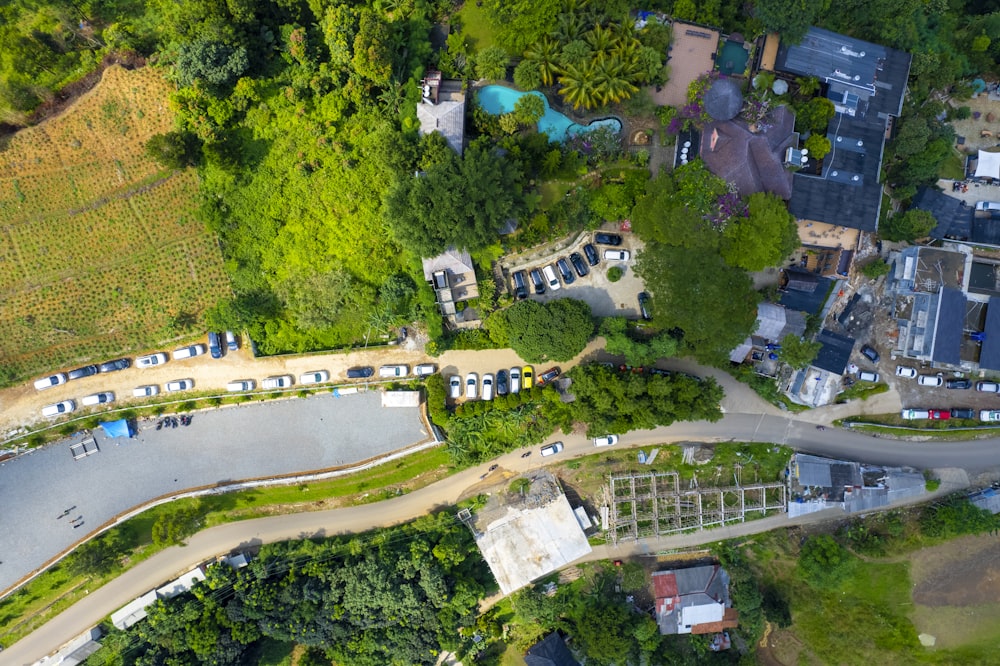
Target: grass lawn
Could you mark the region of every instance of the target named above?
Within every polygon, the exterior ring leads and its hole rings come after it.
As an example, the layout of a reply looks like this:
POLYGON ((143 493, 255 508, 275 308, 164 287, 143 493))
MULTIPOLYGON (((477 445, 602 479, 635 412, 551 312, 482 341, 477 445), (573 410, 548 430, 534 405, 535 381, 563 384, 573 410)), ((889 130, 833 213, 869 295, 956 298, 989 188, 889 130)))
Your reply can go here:
POLYGON ((964 157, 952 150, 947 159, 943 161, 939 168, 938 177, 944 179, 963 180, 965 176, 964 167, 964 157))
POLYGON ((493 31, 489 24, 489 20, 483 8, 471 1, 464 3, 457 15, 464 33, 468 38, 471 45, 476 51, 495 45, 493 31))
POLYGON ((575 187, 575 183, 571 181, 557 180, 551 180, 540 183, 539 189, 541 197, 540 208, 543 210, 547 210, 564 198, 567 193, 575 187))
POLYGON ((847 402, 854 399, 866 400, 870 397, 890 390, 888 384, 882 383, 874 383, 860 380, 848 387, 841 393, 837 397, 836 401, 838 404, 847 402))

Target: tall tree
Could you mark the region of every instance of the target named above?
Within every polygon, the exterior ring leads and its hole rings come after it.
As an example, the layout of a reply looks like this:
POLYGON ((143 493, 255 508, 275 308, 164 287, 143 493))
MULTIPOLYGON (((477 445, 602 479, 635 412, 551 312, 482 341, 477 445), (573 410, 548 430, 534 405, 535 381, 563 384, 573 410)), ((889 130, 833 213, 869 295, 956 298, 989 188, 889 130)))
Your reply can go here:
POLYGON ((820 15, 830 7, 830 0, 755 0, 753 13, 761 22, 767 30, 779 33, 782 39, 794 44, 801 42, 810 26, 816 23, 820 15))
POLYGON ((748 198, 748 217, 731 219, 723 231, 721 254, 728 264, 752 271, 756 271, 779 264, 800 245, 795 218, 788 211, 784 202, 775 195, 767 193, 755 193, 748 198))

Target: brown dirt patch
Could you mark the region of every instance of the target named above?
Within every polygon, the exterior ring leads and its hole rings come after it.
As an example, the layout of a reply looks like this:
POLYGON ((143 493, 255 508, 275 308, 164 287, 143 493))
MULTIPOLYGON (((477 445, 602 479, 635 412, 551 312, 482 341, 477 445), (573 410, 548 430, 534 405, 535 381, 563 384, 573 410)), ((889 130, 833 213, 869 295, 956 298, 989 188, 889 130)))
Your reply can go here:
POLYGON ((935 547, 923 549, 912 557, 911 575, 915 583, 913 598, 915 603, 931 607, 950 606, 969 606, 995 603, 1000 597, 1000 543, 993 535, 963 537, 935 547))

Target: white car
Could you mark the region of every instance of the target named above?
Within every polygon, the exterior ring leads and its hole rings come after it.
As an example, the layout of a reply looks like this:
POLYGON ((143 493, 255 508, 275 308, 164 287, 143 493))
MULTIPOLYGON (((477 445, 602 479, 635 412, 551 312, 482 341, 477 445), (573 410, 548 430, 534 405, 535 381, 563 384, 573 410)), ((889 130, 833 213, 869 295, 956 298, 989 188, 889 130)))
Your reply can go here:
POLYGON ((159 392, 159 387, 156 385, 147 385, 134 388, 131 394, 135 397, 149 397, 157 395, 159 392))
POLYGON ((979 416, 980 420, 984 422, 1000 422, 1000 411, 994 410, 981 410, 979 416))
POLYGON ((604 255, 605 260, 612 261, 620 261, 627 262, 630 258, 630 252, 626 250, 605 250, 604 255))
POLYGON ((462 394, 462 378, 458 375, 452 375, 449 380, 450 394, 450 399, 459 399, 462 394))
POLYGON ((482 382, 482 399, 487 401, 492 400, 494 389, 494 376, 488 373, 483 375, 482 382))
POLYGON ((276 376, 265 378, 262 382, 262 389, 283 389, 291 387, 294 382, 292 375, 283 375, 281 376, 276 376))
POLYGON ((918 385, 925 386, 938 387, 944 385, 944 380, 943 375, 939 374, 937 375, 920 375, 918 378, 918 385))
POLYGON ((234 392, 243 392, 252 391, 255 387, 255 381, 251 379, 246 379, 242 380, 238 380, 227 383, 227 391, 234 392))
POLYGON ((475 373, 469 373, 466 377, 466 388, 465 395, 466 399, 474 399, 477 397, 478 385, 478 375, 475 373))
POLYGON ((509 371, 509 383, 510 387, 509 389, 511 394, 519 393, 521 386, 521 369, 518 367, 512 367, 509 371))
POLYGON ((41 412, 44 417, 53 417, 75 411, 76 405, 73 400, 66 400, 43 407, 41 412))
POLYGON ((1000 392, 1000 384, 990 381, 979 381, 976 385, 976 390, 980 392, 986 392, 993 393, 1000 392))
POLYGON ((176 349, 172 354, 172 359, 177 360, 186 359, 204 354, 206 351, 206 347, 201 344, 196 344, 176 349))
POLYGON ((81 401, 84 406, 93 406, 112 402, 115 400, 115 396, 113 392, 101 392, 99 393, 83 397, 81 401))
POLYGON ((168 382, 165 386, 167 392, 175 392, 189 390, 194 387, 194 383, 193 379, 182 379, 168 382))
POLYGON ((561 284, 552 265, 546 265, 542 270, 543 276, 549 288, 554 291, 561 289, 561 284))
POLYGON ((545 457, 557 454, 563 450, 564 446, 562 442, 555 442, 555 443, 545 446, 541 449, 540 453, 542 457, 545 457))
POLYGON ((859 380, 871 382, 876 383, 879 381, 879 374, 874 372, 859 370, 857 374, 859 380))
POLYGON ((901 411, 901 419, 907 420, 928 419, 930 418, 930 414, 929 410, 911 409, 907 409, 901 411))
POLYGON ((320 370, 318 371, 311 371, 300 375, 299 380, 300 384, 314 384, 323 383, 329 381, 330 375, 328 371, 324 370, 320 370))
POLYGON ((896 376, 901 378, 912 379, 916 377, 918 373, 916 369, 911 367, 903 366, 897 366, 895 372, 896 376))
POLYGON ((618 441, 618 435, 605 435, 607 436, 599 437, 594 439, 594 443, 595 447, 602 447, 611 446, 615 445, 618 441))
POLYGON ((409 366, 405 365, 387 365, 379 367, 379 376, 383 378, 396 377, 406 377, 409 373, 409 366))
POLYGON ((167 363, 168 359, 166 353, 161 352, 143 356, 141 356, 136 359, 136 365, 140 368, 148 368, 153 367, 167 363))
POLYGON ((37 380, 33 383, 36 390, 43 390, 66 383, 67 379, 66 375, 63 373, 57 373, 46 378, 37 380))
POLYGON ((414 369, 413 374, 418 377, 428 376, 434 374, 437 368, 435 364, 419 364, 414 369))

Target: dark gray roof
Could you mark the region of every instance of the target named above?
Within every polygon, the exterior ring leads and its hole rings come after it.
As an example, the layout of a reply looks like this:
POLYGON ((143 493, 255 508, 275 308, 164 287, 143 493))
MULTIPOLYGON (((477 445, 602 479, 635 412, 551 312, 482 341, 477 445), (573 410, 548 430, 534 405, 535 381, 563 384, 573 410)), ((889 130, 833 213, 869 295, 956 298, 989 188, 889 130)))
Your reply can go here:
POLYGON ((985 339, 982 344, 979 364, 981 368, 989 370, 1000 370, 1000 297, 991 297, 988 304, 984 329, 985 339))
POLYGON ((958 365, 961 363, 960 352, 964 325, 966 297, 961 290, 953 288, 943 288, 940 295, 940 305, 937 319, 932 359, 936 362, 958 365))
POLYGON ((787 280, 784 288, 790 290, 811 293, 816 291, 821 276, 810 271, 794 267, 790 267, 784 271, 784 275, 787 280))
POLYGON ((815 289, 811 292, 794 289, 789 289, 782 292, 779 301, 786 309, 800 311, 809 314, 818 314, 822 309, 829 295, 830 289, 834 281, 832 279, 819 276, 815 289))
POLYGON ((564 641, 558 632, 553 632, 530 648, 524 658, 525 663, 529 666, 580 666, 566 646, 564 641))
POLYGON ((823 370, 839 375, 844 373, 854 346, 855 340, 849 337, 835 333, 825 328, 815 339, 822 344, 820 350, 812 365, 823 370))
POLYGON ((718 121, 730 120, 736 117, 743 105, 743 96, 739 83, 734 79, 727 77, 721 77, 714 82, 704 95, 703 102, 706 112, 714 119, 718 121))
POLYGON ((932 238, 965 241, 980 244, 1000 246, 1000 225, 986 217, 976 219, 974 208, 936 188, 926 187, 920 189, 912 203, 913 208, 930 212, 938 223, 930 233, 932 238))

